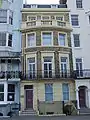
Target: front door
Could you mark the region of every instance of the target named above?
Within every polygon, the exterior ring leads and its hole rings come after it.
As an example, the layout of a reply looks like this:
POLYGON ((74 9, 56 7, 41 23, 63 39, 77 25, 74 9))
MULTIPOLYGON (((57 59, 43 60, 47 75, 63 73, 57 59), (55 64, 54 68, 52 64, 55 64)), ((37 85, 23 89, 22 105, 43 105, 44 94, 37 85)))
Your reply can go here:
POLYGON ((79 101, 80 107, 86 107, 85 94, 85 89, 83 88, 84 89, 79 89, 79 101))
POLYGON ((29 108, 33 108, 33 90, 26 90, 26 108, 28 109, 29 108))

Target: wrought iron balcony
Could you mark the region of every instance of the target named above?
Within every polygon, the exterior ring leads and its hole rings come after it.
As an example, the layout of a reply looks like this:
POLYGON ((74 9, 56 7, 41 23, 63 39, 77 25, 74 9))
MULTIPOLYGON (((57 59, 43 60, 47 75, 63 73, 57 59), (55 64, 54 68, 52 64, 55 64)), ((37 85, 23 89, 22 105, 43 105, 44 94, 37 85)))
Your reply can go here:
POLYGON ((71 73, 70 71, 62 72, 63 71, 58 72, 50 70, 49 71, 45 70, 43 71, 29 71, 23 74, 22 75, 22 80, 28 80, 41 79, 57 79, 55 78, 60 79, 60 78, 63 79, 70 78, 74 78, 74 76, 73 72, 71 73))
POLYGON ((9 80, 7 79, 17 78, 21 78, 21 72, 19 71, 8 71, 2 72, 1 70, 0 75, 0 79, 5 79, 9 80))
POLYGON ((86 78, 90 78, 90 69, 87 69, 83 70, 75 70, 74 73, 75 78, 80 79, 78 78, 82 79, 81 78, 83 79, 86 78))

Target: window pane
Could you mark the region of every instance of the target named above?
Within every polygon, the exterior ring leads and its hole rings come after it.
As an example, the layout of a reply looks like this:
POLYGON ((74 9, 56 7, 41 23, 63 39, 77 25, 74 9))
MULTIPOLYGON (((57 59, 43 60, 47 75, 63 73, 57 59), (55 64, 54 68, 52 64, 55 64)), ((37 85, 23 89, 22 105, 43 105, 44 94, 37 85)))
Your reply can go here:
POLYGON ((63 93, 63 100, 69 100, 69 87, 68 83, 64 83, 62 87, 63 93))
POLYGON ((7 23, 7 10, 5 10, 1 9, 0 12, 0 23, 7 23))
POLYGON ((61 57, 61 62, 67 62, 67 57, 61 57))
POLYGON ((0 33, 0 46, 6 46, 6 33, 0 33))
POLYGON ((44 70, 48 70, 47 65, 48 64, 44 64, 44 70))
POLYGON ((53 94, 52 93, 49 93, 45 94, 45 101, 51 102, 52 100, 53 102, 53 94))
POLYGON ((4 84, 0 84, 0 92, 4 92, 4 84))
POLYGON ((9 34, 8 39, 8 46, 12 47, 12 34, 9 34))
POLYGON ((61 34, 60 32, 59 37, 59 45, 64 46, 65 46, 65 34, 61 34))
POLYGON ((73 34, 74 40, 74 46, 76 47, 80 47, 80 41, 79 36, 81 35, 77 34, 73 34))
POLYGON ((90 23, 90 14, 89 16, 89 25, 90 23))
POLYGON ((28 59, 29 63, 34 63, 35 62, 35 58, 33 57, 28 59))
POLYGON ((71 21, 73 26, 78 26, 79 24, 78 19, 78 15, 71 15, 71 21))
POLYGON ((4 93, 0 93, 0 101, 4 101, 4 93))
POLYGON ((48 93, 52 93, 53 92, 53 88, 52 84, 45 84, 45 92, 48 93))
POLYGON ((13 84, 8 84, 8 92, 15 92, 15 85, 13 84))
POLYGON ((53 101, 53 84, 45 84, 45 101, 53 101))
POLYGON ((29 34, 28 35, 28 46, 35 46, 36 45, 35 34, 33 33, 29 34))
POLYGON ((8 93, 8 101, 14 101, 14 93, 8 93))
POLYGON ((43 33, 42 35, 43 45, 51 45, 52 43, 52 34, 50 33, 43 33))
POLYGON ((44 57, 44 62, 52 62, 52 57, 44 57))
POLYGON ((76 4, 77 8, 82 8, 82 0, 76 0, 76 4))

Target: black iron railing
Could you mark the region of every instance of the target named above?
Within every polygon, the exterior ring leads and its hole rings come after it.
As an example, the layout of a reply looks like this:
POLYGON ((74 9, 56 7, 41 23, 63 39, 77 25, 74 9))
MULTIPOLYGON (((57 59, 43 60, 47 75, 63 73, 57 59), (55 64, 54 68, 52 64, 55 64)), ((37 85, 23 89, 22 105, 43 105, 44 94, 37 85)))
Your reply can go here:
POLYGON ((1 71, 0 74, 0 79, 4 79, 4 78, 8 79, 15 78, 21 78, 21 72, 19 71, 4 71, 6 72, 1 71))
POLYGON ((75 78, 90 78, 90 69, 87 69, 83 70, 75 70, 74 73, 75 78))
POLYGON ((55 72, 57 71, 48 70, 50 71, 45 70, 43 71, 29 71, 23 74, 22 75, 22 79, 24 79, 29 80, 42 78, 43 79, 49 79, 62 78, 73 78, 74 76, 73 72, 68 71, 62 72, 64 71, 55 72))

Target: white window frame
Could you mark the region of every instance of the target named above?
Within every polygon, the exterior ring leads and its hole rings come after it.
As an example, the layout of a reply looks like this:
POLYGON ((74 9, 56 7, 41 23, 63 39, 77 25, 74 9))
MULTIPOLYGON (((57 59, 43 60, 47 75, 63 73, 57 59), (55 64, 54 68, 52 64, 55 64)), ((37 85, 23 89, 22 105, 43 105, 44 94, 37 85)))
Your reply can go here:
POLYGON ((80 0, 76 0, 76 7, 77 9, 82 9, 83 8, 83 0, 81 0, 81 1, 80 0), (80 1, 80 2, 79 2, 80 1), (78 4, 79 3, 79 4, 78 4))
POLYGON ((58 32, 58 45, 62 47, 67 47, 68 46, 67 33, 63 32, 58 32), (60 44, 59 39, 59 34, 64 34, 65 36, 65 45, 60 45, 59 42, 60 44))
POLYGON ((75 49, 76 48, 80 48, 80 34, 73 34, 73 40, 75 49), (74 37, 75 39, 74 35, 78 35, 79 37, 79 39, 77 41, 79 42, 79 46, 76 47, 75 45, 75 41, 74 37))
MULTIPOLYGON (((29 66, 32 65, 32 69, 34 64, 35 66, 35 61, 34 62, 30 63, 29 60, 31 58, 31 59, 34 58, 34 61, 35 59, 35 57, 30 57, 29 59, 28 57, 28 74, 29 76, 30 68, 29 66)), ((35 71, 35 78, 36 76, 36 67, 34 73, 35 71)), ((32 72, 32 77, 33 75, 33 70, 32 72)), ((33 76, 32 79, 34 78, 33 76)))
POLYGON ((59 61, 60 65, 59 63, 60 70, 61 72, 61 57, 66 57, 67 59, 67 69, 68 71, 66 72, 70 72, 70 68, 69 59, 69 53, 63 54, 61 54, 60 50, 59 53, 59 61))
POLYGON ((32 47, 36 47, 36 32, 30 32, 26 34, 26 47, 28 48, 32 47), (31 46, 28 45, 28 35, 31 35, 29 34, 34 34, 35 40, 35 45, 31 46))
MULTIPOLYGON (((79 67, 80 68, 80 63, 82 63, 82 70, 83 70, 84 66, 83 66, 83 58, 82 57, 77 57, 77 58, 75 58, 75 65, 78 64, 79 67), (81 59, 82 62, 76 62, 76 59, 81 59)), ((79 77, 81 77, 80 69, 78 69, 79 70, 79 77)), ((77 70, 77 69, 76 69, 77 70)))
POLYGON ((44 46, 53 46, 53 31, 41 31, 41 45, 44 46), (43 33, 51 33, 51 45, 43 45, 43 33))
POLYGON ((8 18, 8 13, 7 15, 8 11, 9 10, 4 9, 0 9, 3 11, 6 11, 7 16, 3 18, 6 18, 6 22, 5 23, 1 22, 3 23, 0 23, 1 24, 7 24, 8 20, 7 22, 8 18))
MULTIPOLYGON (((15 84, 10 83, 10 84, 15 86, 15 91, 14 92, 10 92, 7 90, 8 93, 7 94, 7 101, 10 101, 8 99, 8 95, 10 93, 14 94, 14 100, 9 102, 14 102, 15 100, 16 95, 15 97, 16 88, 15 84)), ((9 84, 8 83, 8 85, 9 85, 9 84)))
MULTIPOLYGON (((43 63, 44 65, 47 64, 47 71, 48 72, 47 75, 48 77, 46 77, 46 78, 50 78, 49 75, 50 70, 49 70, 49 66, 51 64, 52 65, 52 60, 53 59, 52 56, 50 56, 51 57, 51 62, 45 62, 43 63)), ((52 74, 53 74, 53 69, 51 69, 52 74)), ((46 56, 47 59, 49 56, 46 56)), ((43 61, 44 61, 44 58, 43 58, 43 61)), ((45 72, 45 69, 44 69, 45 72)), ((43 66, 43 67, 45 67, 43 66)), ((53 78, 51 77, 51 78, 53 78)), ((53 76, 53 75, 52 76, 53 76)), ((45 77, 44 77, 45 78, 45 77)))
POLYGON ((50 51, 52 52, 45 51, 47 52, 43 51, 41 51, 41 55, 42 67, 42 75, 44 78, 44 59, 42 58, 47 57, 51 57, 52 55, 52 77, 55 76, 55 70, 54 57, 54 52, 50 51))
MULTIPOLYGON (((79 15, 77 14, 71 14, 71 23, 73 27, 79 27, 79 15), (78 19, 77 23, 78 21, 78 25, 76 25, 74 24, 73 26, 72 21, 72 16, 75 16, 73 17, 77 16, 77 21, 78 19)), ((75 18, 74 21, 75 23, 75 18)))
POLYGON ((29 70, 28 65, 28 60, 29 58, 33 58, 34 56, 35 60, 35 66, 36 76, 37 74, 37 54, 36 53, 38 52, 32 52, 26 55, 26 72, 29 70))

